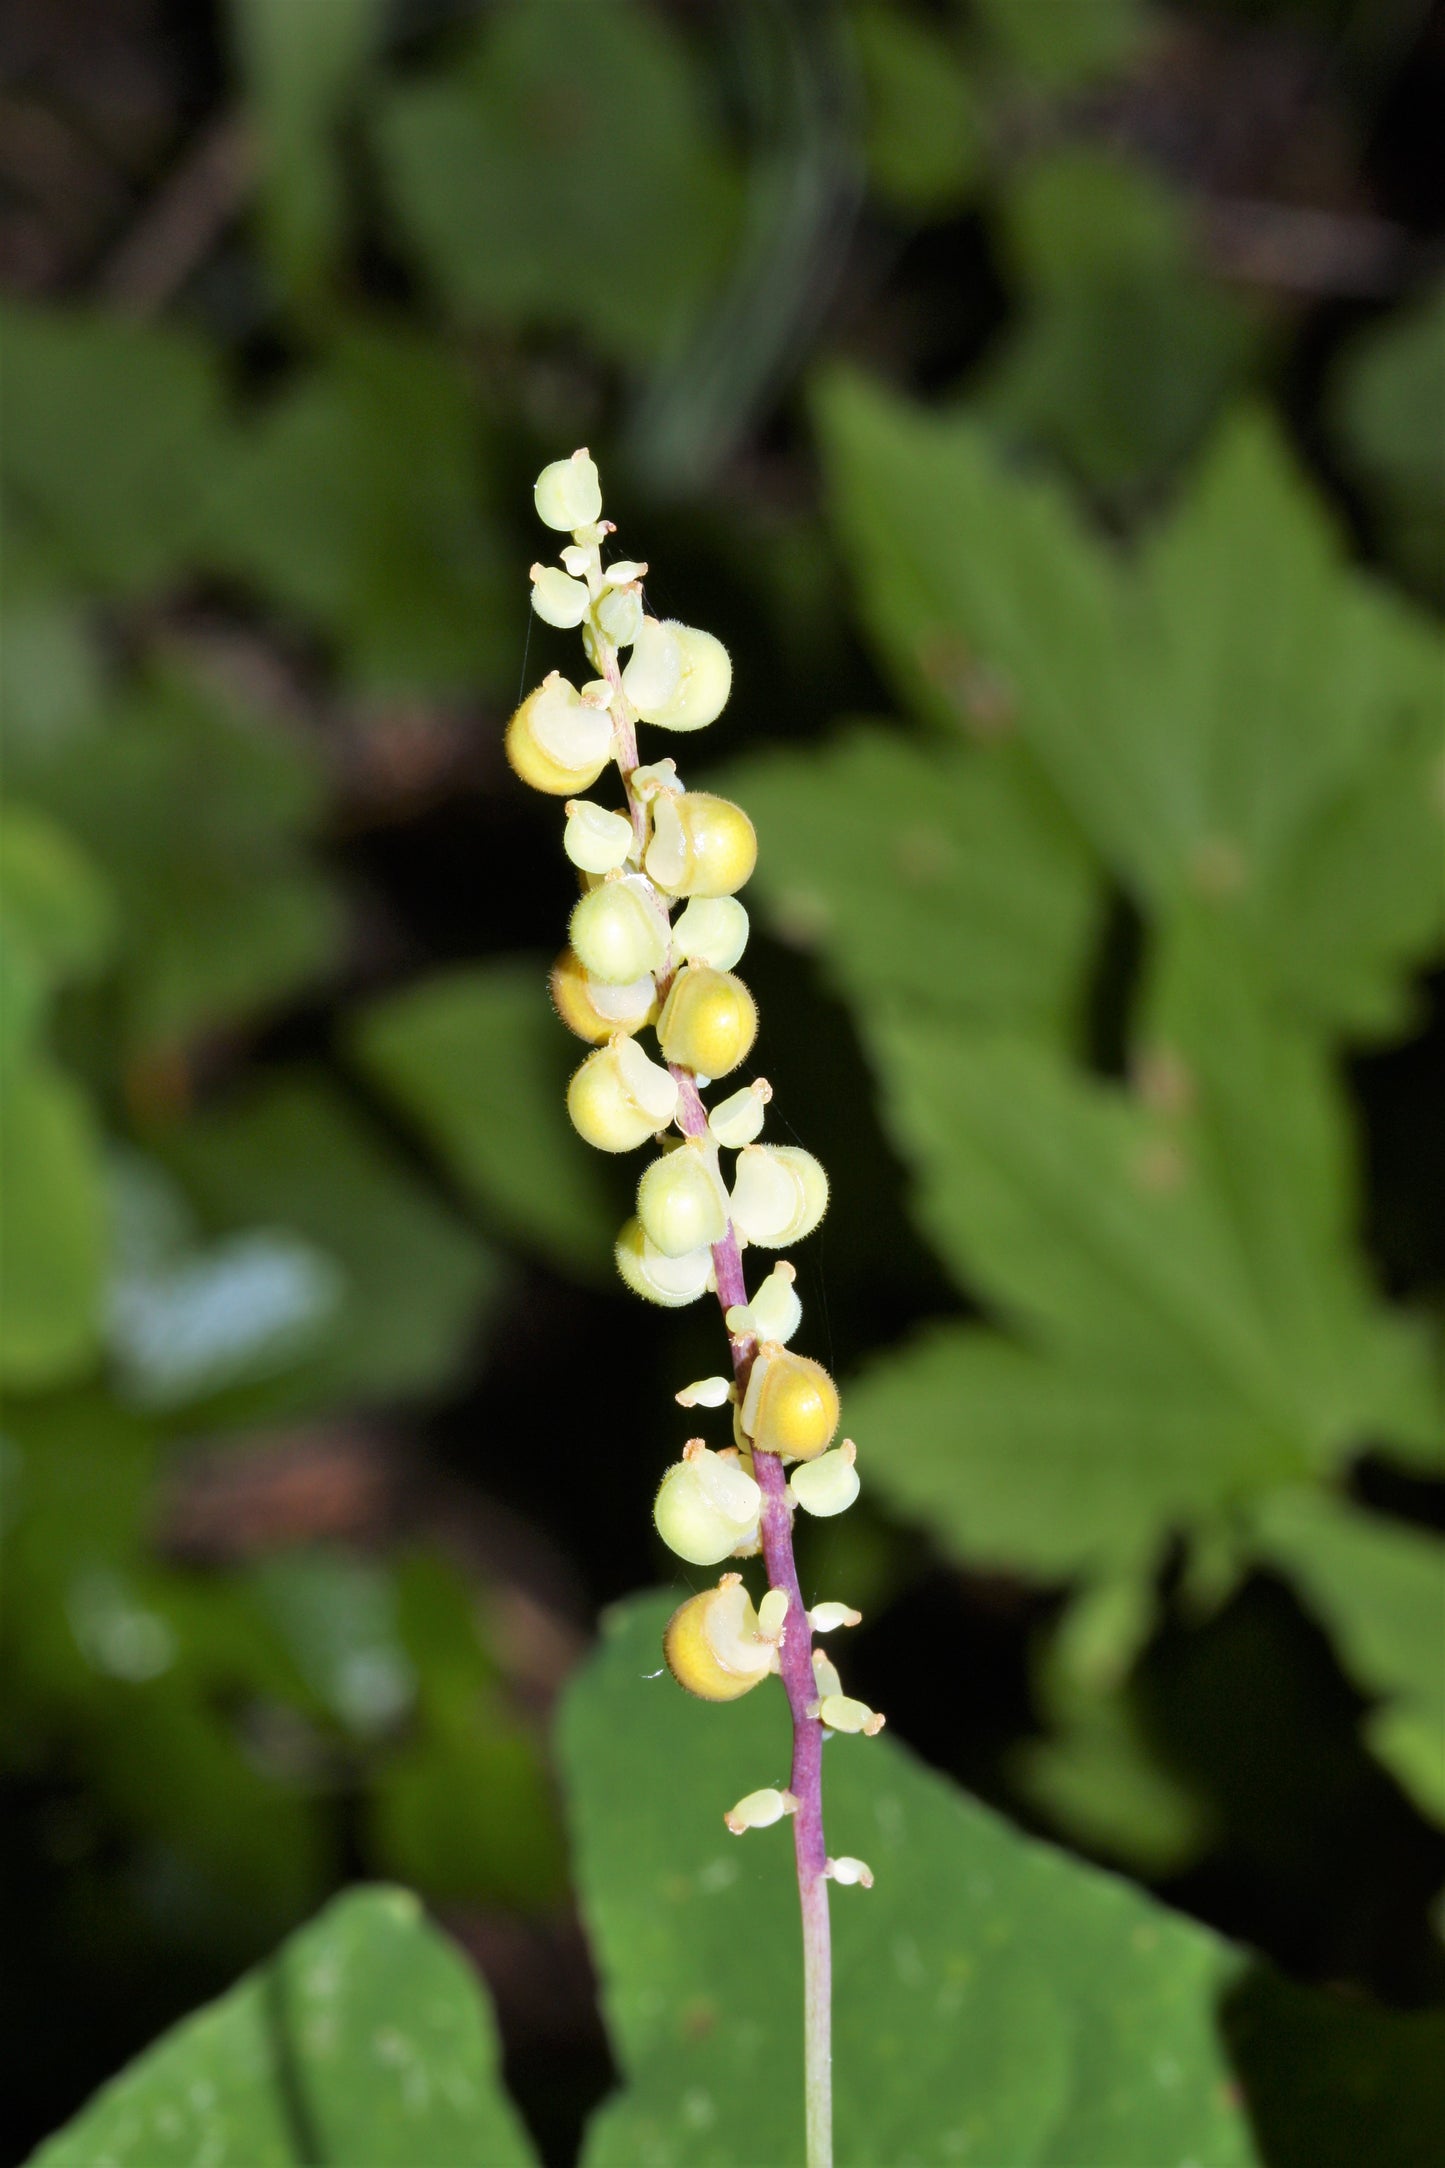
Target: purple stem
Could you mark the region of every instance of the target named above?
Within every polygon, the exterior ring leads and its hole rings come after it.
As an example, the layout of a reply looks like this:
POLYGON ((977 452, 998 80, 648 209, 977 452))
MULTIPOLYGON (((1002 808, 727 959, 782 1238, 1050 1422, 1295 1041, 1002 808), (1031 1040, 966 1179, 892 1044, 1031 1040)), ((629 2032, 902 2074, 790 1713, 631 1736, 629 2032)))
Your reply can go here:
MULTIPOLYGON (((754 1474, 763 1495, 760 1533, 770 1587, 785 1590, 790 1600, 779 1664, 793 1723, 793 1754, 789 1788, 799 1803, 792 1818, 802 1921, 804 1969, 805 2088, 808 2168, 828 2168, 831 2157, 831 1946, 821 1785, 824 1727, 813 1713, 818 1697, 812 1666, 811 1631, 796 1569, 785 1474, 779 1457, 754 1449, 754 1474)), ((712 1251, 719 1303, 723 1311, 746 1304, 747 1292, 736 1238, 731 1223, 712 1251)), ((679 1087, 679 1125, 688 1136, 705 1136, 708 1119, 691 1072, 675 1065, 671 1071, 679 1087)), ((751 1334, 729 1335, 738 1396, 745 1394, 757 1346, 751 1334)))
MULTIPOLYGON (((831 2009, 831 1942, 821 1790, 823 1726, 810 1711, 818 1697, 812 1666, 811 1631, 797 1576, 785 1474, 778 1456, 754 1450, 754 1474, 763 1495, 760 1530, 769 1586, 787 1591, 788 1609, 780 1652, 780 1669, 793 1724, 793 1754, 789 1788, 798 1803, 792 1818, 801 1913, 804 1972, 805 2117, 807 2168, 832 2168, 831 2009)), ((599 658, 611 689, 617 758, 639 847, 647 841, 647 810, 633 790, 631 777, 638 760, 634 718, 622 690, 615 652, 608 650, 599 658)), ((723 1312, 747 1304, 748 1297, 736 1235, 730 1223, 712 1251, 718 1299, 723 1312)), ((679 1126, 690 1138, 707 1136, 707 1115, 691 1070, 669 1065, 679 1090, 679 1126)), ((744 1395, 758 1347, 752 1334, 728 1335, 739 1400, 744 1395)), ((659 976, 659 994, 665 997, 670 970, 659 976)))

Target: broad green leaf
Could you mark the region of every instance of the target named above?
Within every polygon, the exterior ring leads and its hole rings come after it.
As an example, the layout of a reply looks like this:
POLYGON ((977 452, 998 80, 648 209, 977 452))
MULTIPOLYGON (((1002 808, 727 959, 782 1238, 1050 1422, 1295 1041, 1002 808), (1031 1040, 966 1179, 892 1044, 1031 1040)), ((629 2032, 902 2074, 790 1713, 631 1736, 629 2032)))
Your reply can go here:
POLYGON ((0 317, 7 416, 0 470, 5 491, 57 569, 105 592, 134 596, 182 571, 200 530, 223 433, 219 375, 212 354, 193 334, 130 323, 114 314, 40 308, 9 302, 0 317))
POLYGON ((509 960, 498 964, 465 967, 410 986, 375 1003, 352 1023, 352 1044, 364 1068, 414 1121, 462 1182, 502 1229, 567 1269, 609 1274, 619 1217, 616 1200, 594 1156, 575 1134, 565 1113, 565 1081, 584 1051, 559 1025, 548 1004, 544 961, 509 960))
POLYGON ((113 915, 106 892, 92 865, 70 837, 43 814, 14 802, 6 804, 0 824, 0 923, 7 938, 19 938, 33 954, 47 977, 59 982, 93 972, 103 961, 114 934, 113 915))
MULTIPOLYGON (((833 1893, 836 2128, 840 2164, 1006 2161, 1010 2168, 1157 2167, 1166 2160, 1242 2168, 1255 2157, 1215 2033, 1214 2004, 1236 1966, 1228 1945, 1121 1884, 1022 1836, 889 1743, 840 1739, 828 1750, 825 1782, 830 1846, 868 1859, 877 1887, 833 1893)), ((745 1792, 786 1776, 787 1709, 771 1685, 727 1709, 687 1700, 656 1666, 668 1600, 652 1597, 611 1613, 605 1645, 569 1693, 561 1729, 578 1872, 623 2089, 596 2117, 584 2156, 590 2168, 782 2162, 801 2158, 800 1959, 792 1848, 785 1828, 734 1838, 723 1828, 722 1811, 745 1792)))
POLYGON ((1063 90, 1124 66, 1138 46, 1147 17, 1138 0, 1066 0, 1066 5, 1051 4, 1051 0, 974 0, 974 8, 998 52, 1017 69, 1046 86, 1063 90))
POLYGON ((557 1805, 538 1739, 510 1704, 485 1642, 476 1593, 453 1568, 434 1557, 416 1555, 402 1562, 397 1574, 397 1623, 416 1681, 417 1710, 414 1724, 371 1774, 364 1828, 367 1856, 382 1872, 402 1878, 437 1902, 495 1901, 526 1907, 556 1903, 564 1883, 565 1865, 557 1805))
POLYGON ((1365 1693, 1379 1698, 1364 1727, 1371 1746, 1425 1811, 1445 1821, 1445 1543, 1417 1527, 1367 1514, 1327 1494, 1290 1490, 1262 1501, 1254 1514, 1257 1552, 1293 1580, 1305 1604, 1331 1633, 1345 1669, 1365 1693))
POLYGON ((862 69, 867 113, 867 153, 870 176, 880 194, 907 212, 926 218, 956 211, 972 192, 982 163, 983 131, 978 96, 954 44, 912 14, 868 0, 854 10, 851 25, 862 69))
POLYGON ((496 7, 452 67, 394 88, 377 112, 377 143, 399 224, 448 304, 467 322, 539 327, 579 324, 606 351, 629 360, 649 357, 678 342, 721 272, 736 213, 736 187, 699 68, 660 12, 625 0, 555 0, 547 7, 514 4, 496 7))
POLYGON ((797 946, 818 947, 833 983, 866 1014, 883 1004, 955 1017, 961 1022, 1059 1030, 1074 1021, 1082 978, 1098 931, 1101 899, 1086 852, 1050 794, 1013 746, 947 747, 918 742, 897 731, 857 725, 825 750, 765 755, 726 772, 720 786, 747 808, 759 831, 760 855, 755 887, 774 931, 797 946))
POLYGON ((234 40, 250 96, 250 115, 260 142, 264 228, 282 281, 304 302, 315 298, 332 272, 345 227, 345 179, 336 138, 338 126, 360 89, 383 23, 385 0, 327 0, 324 6, 297 7, 292 0, 230 0, 234 40))
POLYGON ((1022 301, 1022 320, 983 379, 979 405, 1011 438, 1055 452, 1094 490, 1119 495, 1174 469, 1197 445, 1244 374, 1256 337, 1244 303, 1193 267, 1185 207, 1149 170, 1116 154, 1069 147, 1048 153, 1020 172, 1002 203, 1003 251, 1022 301))
POLYGON ((494 540, 481 511, 486 489, 478 408, 461 370, 434 343, 397 330, 351 329, 267 407, 232 451, 209 531, 209 555, 307 628, 334 641, 346 677, 373 696, 470 688, 491 676, 522 635, 522 606, 500 600, 494 540))
POLYGON ((1268 1426, 1218 1390, 1203 1390, 1187 1367, 1150 1378, 1077 1358, 1042 1355, 978 1327, 936 1326, 869 1365, 845 1393, 846 1425, 858 1442, 865 1485, 876 1484, 890 1506, 962 1561, 1056 1580, 1077 1572, 1102 1573, 1157 1550, 1170 1528, 1195 1524, 1292 1468, 1291 1459, 1268 1426))
POLYGON ((496 1266, 491 1251, 413 1177, 341 1095, 316 1076, 295 1073, 152 1140, 158 1155, 180 1176, 204 1220, 218 1232, 240 1227, 285 1229, 304 1238, 341 1269, 342 1301, 305 1359, 283 1377, 228 1396, 225 1405, 238 1418, 347 1401, 379 1402, 434 1391, 458 1377, 496 1286, 496 1266))
POLYGON ((1156 944, 1139 1067, 1141 1090, 1158 1102, 1174 1145, 1224 1211, 1237 1238, 1241 1282, 1297 1378, 1311 1378, 1336 1434, 1428 1444, 1436 1405, 1423 1352, 1405 1326, 1375 1302, 1355 1236, 1358 1206, 1345 1099, 1315 1035, 1278 1011, 1259 960, 1231 925, 1205 910, 1178 912, 1156 944))
POLYGON ((1392 310, 1356 336, 1341 358, 1330 403, 1334 425, 1348 463, 1371 500, 1392 557, 1435 599, 1445 598, 1445 356, 1445 285, 1438 285, 1416 305, 1392 310))
POLYGON ((123 929, 119 965, 127 1052, 162 1054, 195 1033, 261 1015, 320 974, 333 957, 342 928, 335 890, 303 856, 304 840, 319 818, 322 778, 305 746, 269 718, 237 708, 177 672, 141 683, 105 721, 56 745, 50 757, 30 767, 29 792, 82 840, 114 890, 123 929))
POLYGON ((1392 794, 1410 808, 1400 830, 1404 863, 1373 902, 1373 882, 1346 890, 1329 857, 1332 838, 1343 834, 1359 867, 1361 840, 1379 834, 1379 775, 1436 725, 1440 653, 1438 638, 1345 565, 1341 546, 1267 423, 1245 414, 1219 437, 1173 518, 1128 567, 1084 527, 1055 488, 1007 469, 968 418, 925 415, 849 377, 828 382, 819 411, 837 511, 868 623, 907 694, 941 722, 967 721, 986 691, 995 713, 1011 719, 1087 836, 1147 912, 1191 896, 1211 900, 1275 956, 1284 991, 1328 1022, 1341 1013, 1351 1024, 1398 1015, 1397 974, 1414 967, 1438 935, 1438 807, 1432 817, 1423 758, 1392 794), (1327 943, 1332 923, 1353 914, 1337 996, 1327 943))
POLYGON ((1166 1115, 1119 1088, 1093 1080, 1039 1046, 1022 1041, 967 1039, 939 1027, 897 1024, 877 1033, 895 1130, 923 1177, 918 1213, 950 1262, 1022 1329, 1081 1370, 1101 1373, 1150 1392, 1171 1386, 1245 1414, 1303 1457, 1333 1444, 1337 1413, 1325 1382, 1296 1372, 1241 1270, 1239 1237, 1204 1168, 1183 1154, 1166 1115))
POLYGON ((90 1108, 72 1082, 42 1054, 25 1054, 7 1061, 0 1072, 0 1327, 0 1377, 14 1389, 37 1390, 66 1381, 87 1368, 97 1354, 105 1228, 97 1138, 90 1108))
POLYGON ((423 2161, 453 2168, 527 2168, 535 2152, 500 2084, 494 2026, 482 1988, 459 1952, 425 1921, 414 1896, 379 1885, 346 1893, 220 2000, 184 2021, 99 2093, 77 2118, 33 2157, 37 2168, 197 2168, 294 2168, 319 2160, 345 2161, 348 2168, 420 2168, 423 2161))

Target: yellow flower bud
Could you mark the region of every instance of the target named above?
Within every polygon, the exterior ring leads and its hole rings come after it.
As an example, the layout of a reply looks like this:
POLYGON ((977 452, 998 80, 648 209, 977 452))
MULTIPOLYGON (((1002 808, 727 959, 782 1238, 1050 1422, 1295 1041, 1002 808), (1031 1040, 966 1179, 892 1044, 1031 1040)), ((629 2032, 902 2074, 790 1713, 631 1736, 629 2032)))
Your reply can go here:
POLYGON ((750 991, 735 975, 692 964, 677 974, 658 1022, 658 1036, 666 1059, 709 1078, 725 1075, 745 1059, 755 1041, 758 1015, 750 991))
POLYGON ((564 796, 585 788, 594 782, 612 755, 612 723, 606 708, 584 701, 569 681, 554 671, 516 710, 506 730, 505 751, 510 764, 522 780, 542 792, 564 796))
POLYGON ((573 911, 569 927, 570 943, 588 973, 605 983, 622 986, 661 969, 667 953, 669 931, 648 884, 636 875, 608 879, 581 898, 573 911))
POLYGON ((672 941, 675 953, 688 961, 702 963, 721 970, 729 970, 739 961, 746 947, 750 929, 747 910, 732 895, 714 898, 698 897, 689 902, 673 924, 672 941))
POLYGON ((656 726, 690 732, 710 724, 721 712, 730 694, 731 662, 723 644, 706 631, 667 620, 662 629, 673 637, 679 656, 680 666, 674 687, 666 699, 654 703, 643 718, 656 726))
POLYGON ((689 1141, 652 1162, 642 1173, 637 1192, 637 1215, 650 1241, 668 1256, 676 1257, 720 1241, 727 1226, 727 1197, 720 1178, 703 1150, 689 1141))
POLYGON ((553 1003, 562 1022, 579 1037, 597 1045, 617 1035, 633 1033, 655 1018, 657 1011, 656 984, 647 974, 625 986, 612 986, 589 977, 574 951, 565 948, 553 966, 549 982, 553 1003))
POLYGON ((874 1874, 865 1862, 853 1856, 844 1855, 827 1861, 824 1872, 831 1879, 842 1885, 852 1885, 870 1889, 874 1886, 874 1874))
POLYGON ((563 840, 564 853, 582 872, 601 875, 621 868, 631 852, 634 839, 632 825, 627 816, 609 811, 585 799, 570 799, 566 808, 568 818, 563 840))
POLYGON ((673 1552, 693 1565, 712 1565, 733 1556, 747 1555, 758 1548, 762 1491, 731 1452, 720 1455, 709 1450, 701 1440, 691 1440, 681 1461, 666 1472, 654 1503, 654 1522, 663 1541, 673 1552))
POLYGON ((827 1601, 814 1606, 808 1613, 809 1624, 814 1632, 827 1633, 842 1627, 853 1627, 861 1623, 862 1613, 853 1608, 838 1601, 827 1601))
POLYGON ((560 568, 536 563, 529 569, 533 586, 532 606, 535 613, 546 623, 560 629, 571 629, 581 624, 588 611, 590 599, 586 583, 574 578, 560 568))
POLYGON ((640 593, 634 588, 613 586, 599 599, 595 614, 599 629, 615 647, 630 646, 635 642, 641 629, 644 615, 640 593))
POLYGON ((833 1517, 848 1509, 858 1497, 861 1485, 855 1468, 856 1450, 851 1440, 844 1440, 840 1447, 801 1464, 793 1471, 788 1488, 793 1501, 815 1517, 833 1517))
POLYGON ((598 469, 584 446, 569 457, 549 464, 538 477, 534 489, 534 502, 539 516, 548 527, 558 531, 573 531, 593 524, 600 518, 602 499, 598 469))
MULTIPOLYGON (((715 1106, 709 1114, 708 1128, 717 1143, 733 1150, 754 1142, 763 1127, 765 1107, 772 1097, 771 1086, 765 1078, 755 1078, 751 1084, 715 1106)), ((782 1334, 768 1337, 788 1337, 782 1334)))
POLYGON ((884 1727, 885 1718, 860 1701, 841 1695, 829 1695, 822 1698, 817 1712, 823 1724, 831 1731, 874 1736, 884 1727))
POLYGON ((597 1149, 615 1153, 630 1150, 648 1140, 669 1123, 677 1108, 677 1086, 666 1070, 649 1060, 632 1038, 620 1038, 590 1054, 568 1083, 567 1110, 580 1135, 597 1149))
POLYGON ((840 1403, 835 1383, 820 1363, 781 1347, 763 1346, 755 1359, 740 1414, 741 1428, 755 1448, 787 1459, 811 1460, 823 1454, 835 1435, 840 1417, 840 1403))
POLYGON ((796 1796, 790 1792, 767 1788, 750 1793, 724 1814, 724 1820, 729 1830, 738 1836, 749 1829, 767 1827, 796 1812, 799 1802, 796 1796))
POLYGON ((747 1304, 730 1307, 725 1314, 726 1330, 734 1337, 749 1334, 761 1342, 786 1344, 793 1336, 802 1320, 802 1306, 795 1290, 796 1270, 789 1262, 780 1262, 761 1284, 747 1304))
POLYGON ((738 1575, 725 1575, 716 1588, 690 1598, 674 1614, 664 1633, 664 1657, 678 1683, 700 1698, 720 1702, 739 1698, 778 1667, 777 1648, 758 1635, 756 1614, 738 1575))
POLYGON ((756 833, 748 816, 732 802, 704 791, 660 795, 653 806, 653 836, 646 854, 646 869, 657 885, 673 895, 711 899, 729 897, 751 877, 757 858, 756 833))
POLYGON ((650 617, 644 617, 636 635, 632 654, 621 678, 623 692, 643 719, 648 720, 656 709, 664 709, 677 693, 683 669, 682 650, 672 631, 650 617))
POLYGON ((738 1231, 748 1242, 774 1248, 800 1239, 814 1230, 826 1210, 829 1192, 826 1173, 814 1155, 798 1147, 752 1145, 739 1152, 729 1213, 738 1231))
POLYGON ((711 1290, 715 1286, 711 1250, 703 1248, 676 1259, 668 1257, 647 1239, 638 1219, 629 1220, 620 1232, 613 1252, 620 1276, 634 1293, 663 1307, 683 1307, 711 1290))

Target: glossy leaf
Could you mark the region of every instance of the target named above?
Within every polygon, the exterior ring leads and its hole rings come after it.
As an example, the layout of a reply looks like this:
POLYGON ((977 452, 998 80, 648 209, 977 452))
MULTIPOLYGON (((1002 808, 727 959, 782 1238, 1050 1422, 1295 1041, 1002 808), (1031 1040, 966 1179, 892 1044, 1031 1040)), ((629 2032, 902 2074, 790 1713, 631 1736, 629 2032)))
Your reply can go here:
MULTIPOLYGON (((1227 1944, 1111 1879, 1023 1837, 888 1742, 839 1738, 827 1752, 829 1843, 869 1860, 877 1886, 834 1891, 836 2128, 839 2163, 987 2160, 1019 2164, 1198 2162, 1200 2168, 1241 2168, 1255 2157, 1215 2033, 1214 2004, 1237 1964, 1227 1944)), ((584 2157, 591 2168, 795 2160, 802 2142, 796 1887, 787 1827, 731 1837, 721 1814, 739 1795, 786 1774, 788 1723, 782 1696, 769 1686, 724 1711, 688 1700, 656 1666, 669 1599, 651 1597, 611 1613, 604 1647, 571 1690, 561 1727, 580 1879, 623 2087, 594 2120, 584 2157)))
POLYGON ((482 1990, 463 1958, 423 1917, 414 1896, 380 1885, 345 1894, 219 2001, 186 2020, 106 2087, 68 2127, 34 2156, 35 2168, 191 2168, 202 2159, 218 2168, 288 2168, 319 2159, 345 2160, 349 2168, 415 2168, 423 2160, 463 2168, 527 2168, 535 2153, 498 2080, 495 2030, 482 1990))

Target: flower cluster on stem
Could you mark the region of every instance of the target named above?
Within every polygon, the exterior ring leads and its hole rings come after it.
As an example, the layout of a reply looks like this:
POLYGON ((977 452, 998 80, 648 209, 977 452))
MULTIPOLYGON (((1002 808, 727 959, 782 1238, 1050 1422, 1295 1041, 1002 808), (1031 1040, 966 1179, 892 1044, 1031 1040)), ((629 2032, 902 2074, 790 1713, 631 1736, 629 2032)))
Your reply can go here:
POLYGON ((859 1495, 855 1445, 839 1433, 840 1397, 826 1369, 790 1346, 803 1320, 793 1264, 782 1258, 748 1294, 742 1253, 787 1248, 813 1232, 828 1205, 828 1177, 810 1152, 762 1140, 771 1087, 760 1077, 707 1103, 702 1094, 743 1067, 758 1032, 757 1006, 736 969, 749 935, 748 913, 737 897, 756 864, 756 835, 745 811, 724 798, 685 787, 671 758, 640 763, 638 725, 689 733, 714 722, 731 692, 731 663, 720 641, 704 630, 650 617, 644 603, 645 563, 602 560, 609 535, 596 466, 584 448, 544 469, 535 486, 536 511, 550 529, 571 536, 557 563, 531 567, 533 610, 550 625, 578 629, 592 676, 578 687, 555 671, 522 702, 507 729, 507 756, 524 782, 567 801, 563 848, 578 870, 580 893, 550 985, 560 1019, 592 1048, 568 1085, 570 1119, 589 1145, 613 1153, 658 1146, 638 1183, 636 1209, 616 1240, 617 1269, 636 1294, 670 1307, 715 1294, 723 1310, 733 1373, 695 1381, 676 1395, 686 1410, 730 1410, 732 1435, 718 1447, 690 1437, 659 1485, 653 1515, 663 1542, 691 1565, 727 1565, 718 1583, 680 1605, 663 1637, 668 1668, 681 1686, 707 1701, 732 1701, 776 1675, 786 1691, 794 1733, 788 1788, 751 1791, 724 1814, 734 1834, 792 1821, 803 1925, 805 2090, 808 2168, 831 2162, 829 1882, 870 1888, 866 1863, 826 1852, 821 1797, 822 1747, 833 1735, 876 1733, 884 1718, 846 1694, 834 1663, 812 1639, 860 1617, 839 1601, 805 1607, 793 1554, 793 1514, 837 1515, 859 1495), (615 762, 626 804, 616 811, 583 796, 615 762), (755 1604, 735 1564, 761 1554, 767 1586, 755 1604), (640 1041, 651 1030, 659 1059, 640 1041))

